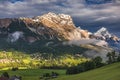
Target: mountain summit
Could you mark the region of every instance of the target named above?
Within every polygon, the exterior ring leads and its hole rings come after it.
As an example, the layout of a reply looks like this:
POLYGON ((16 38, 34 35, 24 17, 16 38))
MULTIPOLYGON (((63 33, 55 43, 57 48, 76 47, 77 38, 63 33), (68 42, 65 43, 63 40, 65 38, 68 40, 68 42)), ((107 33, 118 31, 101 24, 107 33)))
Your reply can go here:
POLYGON ((112 35, 108 32, 107 28, 103 27, 101 28, 95 33, 94 34, 94 35, 103 37, 104 38, 110 38, 111 36, 112 35))
POLYGON ((103 27, 101 28, 96 32, 95 31, 94 35, 100 37, 105 40, 110 39, 111 39, 116 42, 119 42, 120 39, 116 36, 110 33, 107 29, 108 28, 103 27))

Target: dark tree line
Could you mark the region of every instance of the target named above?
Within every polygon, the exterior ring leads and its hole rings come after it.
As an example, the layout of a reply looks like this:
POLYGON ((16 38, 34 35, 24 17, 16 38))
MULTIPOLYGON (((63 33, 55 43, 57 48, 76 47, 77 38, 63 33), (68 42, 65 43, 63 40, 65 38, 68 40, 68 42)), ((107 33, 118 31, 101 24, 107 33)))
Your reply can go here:
POLYGON ((108 57, 108 61, 106 63, 102 63, 102 58, 100 57, 96 57, 89 61, 83 63, 76 66, 71 67, 67 69, 66 74, 75 74, 83 72, 97 68, 101 67, 107 64, 111 64, 116 62, 120 62, 120 52, 118 55, 114 50, 113 52, 109 52, 106 56, 108 57))
POLYGON ((107 55, 108 59, 107 63, 108 61, 108 65, 109 64, 116 62, 120 62, 120 52, 118 55, 114 50, 113 52, 109 52, 107 55))
POLYGON ((93 69, 98 68, 104 65, 104 63, 102 63, 102 58, 101 57, 97 57, 89 61, 83 63, 76 66, 71 67, 67 69, 66 74, 75 74, 79 73, 93 69))

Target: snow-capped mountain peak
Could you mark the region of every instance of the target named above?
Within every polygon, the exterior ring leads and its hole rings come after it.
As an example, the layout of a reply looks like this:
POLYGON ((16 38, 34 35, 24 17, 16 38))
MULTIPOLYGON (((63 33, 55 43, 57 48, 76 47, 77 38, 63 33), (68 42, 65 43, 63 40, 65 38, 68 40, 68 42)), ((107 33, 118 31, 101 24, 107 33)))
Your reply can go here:
POLYGON ((94 35, 102 37, 109 38, 111 37, 111 35, 107 29, 108 28, 103 27, 101 28, 95 33, 94 34, 94 35))
POLYGON ((119 50, 120 44, 120 39, 116 36, 110 33, 107 29, 108 28, 103 27, 101 28, 97 31, 97 32, 93 34, 97 40, 103 40, 108 43, 108 45, 114 49, 115 50, 119 50))

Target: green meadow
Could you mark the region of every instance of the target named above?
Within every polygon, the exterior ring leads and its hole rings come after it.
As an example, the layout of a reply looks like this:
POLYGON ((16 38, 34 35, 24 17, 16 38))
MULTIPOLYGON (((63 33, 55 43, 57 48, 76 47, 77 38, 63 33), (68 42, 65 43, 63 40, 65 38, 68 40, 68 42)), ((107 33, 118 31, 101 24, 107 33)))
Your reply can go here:
POLYGON ((1 74, 4 72, 8 72, 10 76, 17 75, 17 76, 21 76, 22 78, 22 80, 41 80, 39 79, 41 75, 42 76, 44 73, 48 73, 55 72, 59 73, 59 77, 62 76, 64 76, 66 71, 64 70, 59 70, 45 69, 27 69, 25 70, 20 70, 14 71, 8 70, 10 71, 3 70, 5 71, 0 71, 0 75, 1 74))

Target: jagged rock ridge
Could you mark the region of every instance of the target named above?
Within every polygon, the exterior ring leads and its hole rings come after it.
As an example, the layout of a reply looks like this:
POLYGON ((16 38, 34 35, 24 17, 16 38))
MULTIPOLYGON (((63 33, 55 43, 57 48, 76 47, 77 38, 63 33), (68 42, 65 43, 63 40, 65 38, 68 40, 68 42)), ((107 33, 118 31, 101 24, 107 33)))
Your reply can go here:
MULTIPOLYGON (((27 29, 27 32, 33 33, 32 32, 37 35, 38 35, 37 38, 32 36, 26 36, 27 39, 26 40, 29 38, 30 39, 35 39, 33 40, 40 39, 38 40, 43 39, 50 39, 67 40, 79 39, 84 38, 89 38, 89 36, 88 31, 80 29, 75 26, 71 17, 71 16, 64 14, 57 14, 49 12, 48 14, 45 14, 41 16, 39 16, 32 18, 26 18, 22 17, 14 19, 1 19, 0 22, 0 31, 3 31, 2 29, 6 29, 5 30, 8 34, 10 33, 14 33, 15 31, 14 29, 13 31, 13 25, 15 29, 16 27, 16 31, 19 31, 23 32, 25 35, 26 33, 25 29, 26 31, 27 29)), ((29 40, 32 42, 35 42, 33 41, 29 40)), ((2 35, 3 32, 1 32, 2 35)))

